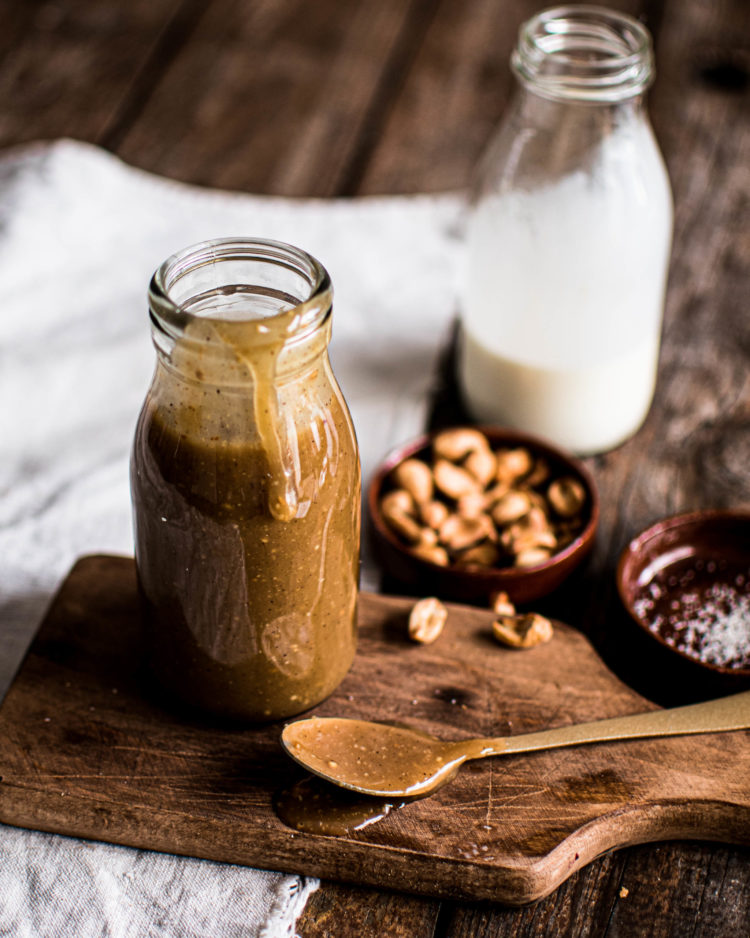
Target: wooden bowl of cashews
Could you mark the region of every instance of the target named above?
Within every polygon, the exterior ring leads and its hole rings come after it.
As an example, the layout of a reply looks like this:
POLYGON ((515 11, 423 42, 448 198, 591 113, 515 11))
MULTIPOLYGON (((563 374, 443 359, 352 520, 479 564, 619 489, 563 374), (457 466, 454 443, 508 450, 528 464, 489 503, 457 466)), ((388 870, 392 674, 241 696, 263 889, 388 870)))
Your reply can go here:
POLYGON ((461 601, 485 602, 493 593, 506 592, 513 603, 534 601, 558 588, 592 550, 599 516, 599 498, 593 479, 583 463, 548 442, 515 430, 493 427, 462 426, 440 430, 395 450, 383 461, 368 489, 368 503, 371 535, 378 561, 393 578, 418 592, 461 601))

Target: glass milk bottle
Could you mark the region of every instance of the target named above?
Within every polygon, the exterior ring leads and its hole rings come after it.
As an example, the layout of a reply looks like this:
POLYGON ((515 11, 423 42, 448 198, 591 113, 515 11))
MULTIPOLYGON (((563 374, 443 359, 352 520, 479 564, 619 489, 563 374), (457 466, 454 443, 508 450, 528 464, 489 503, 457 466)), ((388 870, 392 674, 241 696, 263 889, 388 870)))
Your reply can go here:
POLYGON ((652 45, 647 29, 630 17, 604 8, 580 5, 543 10, 522 26, 511 66, 518 81, 518 92, 482 163, 467 235, 467 270, 458 361, 459 381, 467 406, 477 420, 514 426, 546 437, 582 455, 616 447, 637 430, 647 414, 654 391, 672 228, 672 201, 668 177, 644 107, 643 95, 653 78, 652 45))

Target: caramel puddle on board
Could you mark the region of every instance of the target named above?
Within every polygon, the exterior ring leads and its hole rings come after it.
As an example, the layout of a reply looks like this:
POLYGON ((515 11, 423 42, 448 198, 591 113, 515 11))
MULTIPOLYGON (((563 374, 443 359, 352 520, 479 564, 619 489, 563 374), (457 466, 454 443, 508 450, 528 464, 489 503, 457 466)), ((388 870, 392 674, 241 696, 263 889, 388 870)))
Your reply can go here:
MULTIPOLYGON (((437 787, 424 794, 415 796, 394 796, 390 798, 370 796, 339 787, 313 775, 308 775, 290 787, 276 791, 273 800, 274 810, 281 821, 289 827, 301 832, 343 837, 385 819, 393 810, 430 796, 454 778, 459 768, 447 775, 437 787)), ((416 730, 399 721, 388 721, 390 726, 404 729, 432 740, 430 734, 416 730)))
POLYGON ((281 821, 289 827, 301 832, 341 837, 364 828, 383 819, 395 808, 399 808, 412 799, 387 799, 368 796, 338 788, 314 776, 308 776, 288 788, 278 791, 274 796, 274 810, 281 821))

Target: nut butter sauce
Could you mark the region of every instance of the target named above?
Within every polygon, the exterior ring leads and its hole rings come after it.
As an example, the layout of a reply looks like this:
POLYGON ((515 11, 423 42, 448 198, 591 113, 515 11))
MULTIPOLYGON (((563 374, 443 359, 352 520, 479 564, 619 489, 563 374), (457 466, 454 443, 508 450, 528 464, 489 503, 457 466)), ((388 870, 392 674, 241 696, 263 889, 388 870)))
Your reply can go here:
POLYGON ((426 733, 398 724, 375 724, 351 719, 342 721, 313 718, 291 726, 294 731, 291 756, 304 751, 306 767, 313 768, 318 761, 322 772, 334 767, 357 784, 382 785, 394 793, 381 796, 363 794, 331 784, 316 776, 307 776, 274 794, 275 813, 286 825, 299 831, 334 836, 346 836, 382 820, 394 810, 431 795, 454 777, 458 765, 444 770, 444 759, 436 757, 446 746, 426 733), (425 778, 437 777, 436 786, 425 794, 412 795, 405 791, 395 791, 406 787, 415 774, 425 778), (336 732, 325 732, 334 723, 336 732))
POLYGON ((404 806, 409 799, 378 798, 343 790, 312 776, 300 780, 275 794, 273 803, 276 814, 288 827, 301 832, 341 837, 363 829, 386 818, 393 810, 404 806))
POLYGON ((359 463, 351 419, 330 368, 327 351, 331 328, 331 286, 323 267, 302 251, 272 242, 235 240, 206 243, 171 257, 154 276, 149 295, 157 360, 156 373, 138 422, 131 469, 138 579, 143 602, 147 655, 155 682, 170 700, 236 720, 271 720, 299 713, 328 696, 347 673, 355 652, 359 527, 359 463))

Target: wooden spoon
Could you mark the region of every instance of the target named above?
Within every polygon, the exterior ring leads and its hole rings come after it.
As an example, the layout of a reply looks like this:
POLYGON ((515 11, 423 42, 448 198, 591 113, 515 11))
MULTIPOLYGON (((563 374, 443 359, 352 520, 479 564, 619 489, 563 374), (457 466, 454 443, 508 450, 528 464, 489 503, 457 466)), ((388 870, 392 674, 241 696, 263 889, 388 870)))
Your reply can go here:
POLYGON ((698 704, 608 719, 515 736, 491 738, 473 738, 455 742, 445 742, 420 731, 388 724, 351 719, 314 717, 288 724, 282 732, 282 744, 289 755, 312 773, 338 786, 367 795, 413 797, 429 794, 450 780, 463 762, 472 759, 608 741, 738 730, 750 727, 750 690, 729 697, 698 704))

